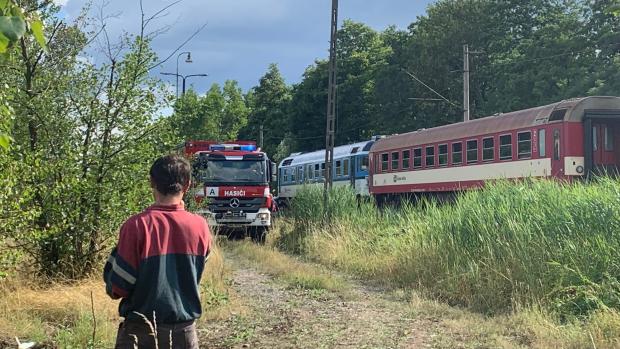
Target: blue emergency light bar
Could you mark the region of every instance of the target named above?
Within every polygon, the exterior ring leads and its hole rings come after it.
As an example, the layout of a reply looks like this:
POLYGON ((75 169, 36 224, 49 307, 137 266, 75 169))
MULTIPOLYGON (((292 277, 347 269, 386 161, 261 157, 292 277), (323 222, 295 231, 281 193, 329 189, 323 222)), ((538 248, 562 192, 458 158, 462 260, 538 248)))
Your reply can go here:
POLYGON ((213 151, 256 151, 257 148, 256 145, 247 145, 227 144, 215 144, 210 146, 210 150, 213 151))

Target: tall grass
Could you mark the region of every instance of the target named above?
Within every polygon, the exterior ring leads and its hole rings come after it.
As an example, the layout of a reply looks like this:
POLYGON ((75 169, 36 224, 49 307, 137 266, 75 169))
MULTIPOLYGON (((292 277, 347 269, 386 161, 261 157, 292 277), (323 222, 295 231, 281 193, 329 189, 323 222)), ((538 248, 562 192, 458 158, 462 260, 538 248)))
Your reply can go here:
POLYGON ((357 202, 353 192, 345 188, 334 189, 329 196, 330 218, 324 215, 322 190, 314 188, 304 189, 294 201, 288 214, 295 223, 292 228, 283 232, 278 242, 282 248, 307 255, 316 260, 365 276, 407 286, 414 286, 439 299, 485 313, 502 313, 523 307, 540 306, 564 318, 584 317, 596 311, 620 310, 620 181, 602 177, 593 183, 562 183, 554 181, 530 180, 519 182, 497 182, 480 190, 464 192, 453 203, 440 205, 430 202, 379 211, 371 201, 357 202))

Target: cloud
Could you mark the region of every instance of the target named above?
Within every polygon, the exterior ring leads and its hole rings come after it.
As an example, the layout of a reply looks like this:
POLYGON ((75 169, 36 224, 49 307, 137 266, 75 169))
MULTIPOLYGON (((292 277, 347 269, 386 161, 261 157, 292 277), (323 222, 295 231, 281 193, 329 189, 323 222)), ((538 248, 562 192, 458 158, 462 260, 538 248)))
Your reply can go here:
MULTIPOLYGON (((185 0, 166 11, 167 15, 154 21, 151 30, 167 25, 171 28, 153 42, 153 48, 160 57, 168 56, 199 27, 206 23, 206 28, 180 51, 192 51, 193 64, 187 64, 180 60, 179 74, 194 74, 207 73, 210 77, 191 80, 198 93, 206 91, 213 82, 222 83, 228 79, 237 79, 244 90, 256 85, 270 63, 278 63, 287 82, 292 83, 298 82, 307 66, 311 65, 315 59, 328 57, 330 13, 331 0, 185 0)), ((342 2, 340 16, 341 20, 347 18, 366 23, 379 31, 392 24, 404 28, 425 12, 426 6, 435 0, 392 0, 388 1, 366 0, 342 2)), ((138 29, 140 14, 139 0, 106 0, 108 4, 105 10, 108 14, 120 13, 117 18, 110 19, 108 28, 110 36, 118 38, 124 30, 135 33, 138 29)), ((53 0, 67 5, 62 9, 74 19, 88 0, 53 0)), ((143 0, 146 14, 152 14, 172 2, 172 0, 143 0)), ((160 72, 176 72, 176 57, 174 57, 152 74, 160 76, 160 72)), ((94 0, 93 10, 104 1, 94 0)))
POLYGON ((53 0, 54 4, 61 6, 63 6, 67 5, 67 4, 69 0, 53 0))

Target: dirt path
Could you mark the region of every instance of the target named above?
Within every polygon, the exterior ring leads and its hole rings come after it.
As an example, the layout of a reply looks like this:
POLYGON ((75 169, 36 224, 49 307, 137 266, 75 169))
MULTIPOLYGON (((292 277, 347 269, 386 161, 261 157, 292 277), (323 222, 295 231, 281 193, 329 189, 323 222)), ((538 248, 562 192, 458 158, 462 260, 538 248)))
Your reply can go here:
POLYGON ((347 292, 335 292, 322 289, 307 289, 295 288, 278 278, 261 272, 260 268, 241 257, 232 253, 226 253, 226 262, 231 271, 231 288, 242 305, 244 310, 233 314, 223 321, 208 321, 200 326, 199 333, 203 346, 210 348, 430 348, 429 321, 414 319, 403 302, 392 298, 380 290, 347 279, 347 292))

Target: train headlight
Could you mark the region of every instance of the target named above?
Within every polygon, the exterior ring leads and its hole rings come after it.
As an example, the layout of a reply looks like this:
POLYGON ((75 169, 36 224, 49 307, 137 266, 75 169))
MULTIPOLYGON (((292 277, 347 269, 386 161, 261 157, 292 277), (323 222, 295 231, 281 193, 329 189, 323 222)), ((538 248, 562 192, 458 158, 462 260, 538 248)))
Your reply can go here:
POLYGON ((580 174, 583 174, 584 172, 584 167, 580 165, 576 167, 576 172, 580 174))
POLYGON ((259 219, 264 221, 268 220, 269 216, 269 214, 267 213, 259 213, 258 216, 259 219))

